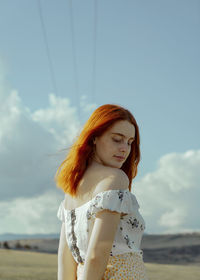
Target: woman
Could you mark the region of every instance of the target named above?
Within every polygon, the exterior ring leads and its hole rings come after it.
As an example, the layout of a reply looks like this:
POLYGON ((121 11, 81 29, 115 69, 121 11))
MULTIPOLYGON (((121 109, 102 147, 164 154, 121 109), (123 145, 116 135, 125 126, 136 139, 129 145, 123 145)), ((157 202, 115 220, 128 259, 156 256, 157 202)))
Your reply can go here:
POLYGON ((59 167, 55 177, 56 183, 65 193, 65 198, 61 203, 58 210, 57 216, 62 222, 58 252, 58 280, 108 280, 120 279, 137 280, 146 280, 147 278, 143 261, 143 251, 139 249, 141 240, 145 227, 145 223, 138 210, 139 206, 135 195, 131 193, 131 187, 132 179, 137 175, 137 167, 140 160, 140 141, 138 125, 132 114, 126 109, 120 106, 111 104, 107 104, 101 106, 95 110, 86 123, 78 138, 72 146, 66 158, 59 167))

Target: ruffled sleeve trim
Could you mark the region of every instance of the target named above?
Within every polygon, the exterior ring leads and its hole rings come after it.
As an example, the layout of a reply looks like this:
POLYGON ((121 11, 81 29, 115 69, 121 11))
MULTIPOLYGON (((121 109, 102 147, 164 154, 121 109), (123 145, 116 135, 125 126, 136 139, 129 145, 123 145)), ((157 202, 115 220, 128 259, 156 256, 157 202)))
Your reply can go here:
POLYGON ((58 219, 62 221, 63 223, 65 221, 64 214, 64 204, 63 206, 64 203, 64 199, 60 204, 59 208, 57 212, 57 215, 58 219))
POLYGON ((137 212, 139 208, 140 207, 134 194, 133 194, 128 190, 121 190, 117 189, 119 190, 110 190, 102 192, 96 195, 89 208, 89 212, 92 217, 95 217, 96 213, 102 211, 103 209, 107 209, 111 211, 115 211, 121 213, 129 214, 137 212))

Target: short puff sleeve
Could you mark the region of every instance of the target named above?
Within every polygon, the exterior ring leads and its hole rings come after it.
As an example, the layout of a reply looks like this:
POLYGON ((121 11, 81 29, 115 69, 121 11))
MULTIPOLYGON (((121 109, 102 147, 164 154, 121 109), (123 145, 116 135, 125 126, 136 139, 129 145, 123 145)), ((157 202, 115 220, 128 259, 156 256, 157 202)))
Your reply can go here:
POLYGON ((96 195, 90 206, 89 211, 90 217, 95 217, 97 212, 99 212, 105 209, 107 209, 111 211, 115 211, 121 213, 129 214, 137 212, 139 208, 140 207, 134 194, 133 194, 128 190, 109 190, 100 193, 96 195))
POLYGON ((62 221, 63 223, 65 221, 64 214, 64 199, 60 204, 59 209, 58 207, 57 215, 58 219, 62 221))

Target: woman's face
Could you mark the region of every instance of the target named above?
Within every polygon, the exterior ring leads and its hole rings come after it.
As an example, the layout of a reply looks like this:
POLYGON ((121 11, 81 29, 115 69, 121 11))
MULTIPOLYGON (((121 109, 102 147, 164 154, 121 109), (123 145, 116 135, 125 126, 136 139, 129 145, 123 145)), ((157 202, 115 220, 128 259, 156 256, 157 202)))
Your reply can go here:
POLYGON ((135 128, 133 124, 132 125, 129 121, 123 120, 119 120, 121 121, 116 121, 109 129, 100 136, 95 138, 94 142, 95 146, 95 150, 94 159, 95 160, 101 164, 117 168, 121 168, 121 167, 126 160, 130 153, 131 149, 131 145, 134 140, 135 136, 135 128))

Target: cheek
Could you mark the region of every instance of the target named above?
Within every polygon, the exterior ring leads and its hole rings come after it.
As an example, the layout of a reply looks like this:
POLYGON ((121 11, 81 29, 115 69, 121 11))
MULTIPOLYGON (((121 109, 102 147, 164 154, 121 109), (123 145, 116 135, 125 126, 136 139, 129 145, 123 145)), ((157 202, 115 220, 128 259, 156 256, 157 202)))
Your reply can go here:
POLYGON ((131 145, 128 151, 128 156, 131 152, 132 146, 131 148, 131 145))
POLYGON ((116 147, 115 146, 112 142, 113 141, 108 140, 110 139, 106 140, 106 138, 103 142, 102 140, 101 146, 101 150, 105 153, 109 153, 113 151, 116 147))
POLYGON ((101 154, 107 152, 108 148, 108 146, 106 142, 106 141, 101 140, 100 142, 99 140, 97 147, 97 151, 101 154))

